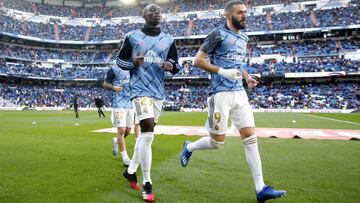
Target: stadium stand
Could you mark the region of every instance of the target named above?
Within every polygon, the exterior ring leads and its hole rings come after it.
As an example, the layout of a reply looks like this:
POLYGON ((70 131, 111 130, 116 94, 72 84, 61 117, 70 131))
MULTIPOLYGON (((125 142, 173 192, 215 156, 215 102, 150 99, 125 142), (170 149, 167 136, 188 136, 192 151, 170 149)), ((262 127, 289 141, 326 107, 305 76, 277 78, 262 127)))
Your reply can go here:
POLYGON ((77 50, 41 49, 35 49, 32 47, 25 47, 8 45, 4 44, 0 44, 0 57, 26 60, 39 61, 46 61, 50 59, 61 59, 65 62, 82 63, 97 63, 108 62, 115 59, 116 56, 115 52, 118 50, 111 50, 107 52, 102 52, 96 51, 88 52, 77 50))
MULTIPOLYGON (((123 6, 115 7, 110 7, 105 4, 100 6, 87 7, 83 4, 79 3, 79 5, 77 6, 53 5, 44 3, 45 4, 39 3, 20 0, 3 0, 1 2, 3 7, 23 11, 40 15, 45 15, 56 16, 85 18, 100 17, 106 18, 107 17, 114 17, 135 16, 140 15, 141 7, 127 7, 123 6)), ((169 3, 162 5, 162 13, 172 13, 193 11, 202 10, 222 9, 227 1, 224 0, 176 0, 169 3)), ((250 1, 245 1, 247 5, 252 6, 266 5, 277 4, 287 4, 299 2, 305 2, 298 0, 268 0, 264 1, 260 0, 254 0, 250 1)))
MULTIPOLYGON (((341 83, 326 83, 322 84, 302 83, 289 84, 281 83, 273 83, 263 84, 254 89, 248 91, 250 102, 253 108, 264 108, 283 109, 287 108, 298 109, 310 108, 319 109, 340 109, 344 108, 351 109, 355 109, 360 106, 359 95, 359 85, 356 83, 341 83)), ((79 99, 79 107, 94 107, 93 98, 100 97, 105 98, 105 105, 110 107, 110 93, 100 87, 73 87, 54 85, 45 86, 33 84, 9 84, 0 88, 1 92, 0 97, 4 100, 0 101, 0 106, 11 104, 15 106, 42 107, 40 106, 59 107, 69 107, 72 103, 72 99, 76 93, 79 99)), ((208 85, 198 85, 186 85, 176 86, 170 85, 166 86, 166 101, 171 102, 172 110, 179 110, 182 108, 196 108, 205 109, 208 90, 208 85)))
POLYGON ((39 67, 35 65, 20 65, 12 64, 14 65, 2 66, 0 68, 0 74, 14 75, 23 77, 27 77, 31 76, 39 78, 43 78, 64 79, 103 79, 106 73, 107 69, 101 68, 86 67, 70 68, 62 68, 55 65, 54 67, 50 68, 39 67))
MULTIPOLYGON (((43 39, 55 40, 55 27, 58 27, 59 36, 60 40, 91 41, 118 40, 122 38, 128 31, 141 27, 142 23, 132 23, 108 24, 104 26, 97 25, 91 26, 87 26, 63 24, 55 26, 54 23, 36 23, 31 21, 19 20, 15 19, 10 16, 0 15, 0 29, 4 32, 12 34, 31 36, 43 39)), ((250 32, 259 31, 281 30, 307 28, 322 27, 343 26, 356 25, 360 24, 360 15, 358 15, 358 8, 354 6, 349 7, 337 8, 322 10, 316 10, 315 15, 317 16, 316 20, 312 20, 308 11, 279 13, 272 14, 270 18, 265 15, 251 15, 247 17, 247 26, 246 31, 250 32)), ((224 19, 218 16, 217 18, 208 18, 202 19, 198 18, 179 21, 167 21, 162 24, 162 29, 173 36, 180 37, 190 35, 205 35, 215 28, 213 25, 220 25, 225 23, 224 19), (191 23, 191 29, 188 28, 191 23), (177 29, 173 29, 175 26, 177 29)))
POLYGON ((25 85, 27 84, 16 85, 12 85, 0 86, 0 96, 3 100, 0 104, 0 106, 6 106, 10 104, 10 106, 16 106, 37 107, 69 107, 73 103, 72 99, 76 94, 78 97, 79 107, 95 107, 94 98, 99 97, 105 98, 105 102, 109 107, 110 103, 110 98, 111 96, 109 92, 104 90, 100 87, 69 87, 46 85, 48 86, 25 85))
POLYGON ((277 43, 276 45, 264 47, 258 46, 249 46, 249 55, 253 56, 257 56, 269 54, 279 54, 288 56, 295 55, 299 56, 312 55, 323 55, 336 54, 342 52, 355 52, 360 48, 359 39, 353 39, 347 40, 332 40, 316 41, 310 40, 295 42, 288 43, 284 42, 277 43))
MULTIPOLYGON (((66 5, 57 5, 16 0, 0 0, 0 107, 13 106, 40 107, 71 107, 73 95, 79 95, 79 107, 94 107, 93 98, 98 97, 104 98, 106 107, 110 105, 109 92, 100 87, 105 74, 116 58, 119 44, 127 31, 142 27, 142 22, 137 20, 142 6, 120 6, 108 5, 107 0, 103 5, 87 6, 80 4, 76 6, 66 5)), ((359 6, 346 1, 310 1, 266 0, 245 1, 248 7, 247 27, 246 31, 249 35, 248 56, 245 67, 251 75, 261 82, 256 89, 248 90, 250 101, 253 108, 296 109, 360 109, 359 81, 360 63, 358 30, 360 26, 359 6)), ((180 110, 185 108, 198 109, 206 108, 209 74, 193 66, 193 60, 203 39, 216 26, 221 26, 224 21, 217 9, 222 8, 226 0, 199 1, 191 0, 184 1, 176 0, 162 6, 164 13, 169 13, 163 18, 162 29, 175 37, 180 58, 181 71, 173 77, 169 73, 166 78, 166 110, 180 110)))

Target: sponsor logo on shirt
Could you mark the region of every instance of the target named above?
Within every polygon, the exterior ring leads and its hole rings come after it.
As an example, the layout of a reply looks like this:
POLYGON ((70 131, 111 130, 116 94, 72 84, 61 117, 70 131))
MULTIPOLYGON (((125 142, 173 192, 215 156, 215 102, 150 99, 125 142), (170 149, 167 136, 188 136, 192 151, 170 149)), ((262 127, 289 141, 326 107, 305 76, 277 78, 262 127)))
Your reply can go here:
POLYGON ((164 60, 163 59, 159 57, 157 53, 151 50, 149 51, 148 51, 144 57, 144 62, 151 63, 156 63, 160 64, 164 62, 164 60))
POLYGON ((235 53, 228 53, 226 57, 228 60, 237 61, 244 61, 245 59, 245 54, 241 49, 237 49, 236 51, 236 55, 235 53))

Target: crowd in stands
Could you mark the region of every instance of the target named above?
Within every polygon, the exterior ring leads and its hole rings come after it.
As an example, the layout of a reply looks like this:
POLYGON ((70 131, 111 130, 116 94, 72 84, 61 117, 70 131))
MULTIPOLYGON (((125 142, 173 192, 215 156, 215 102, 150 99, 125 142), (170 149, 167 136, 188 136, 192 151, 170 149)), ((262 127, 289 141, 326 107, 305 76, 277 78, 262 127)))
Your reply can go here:
POLYGON ((58 60, 63 60, 64 62, 83 63, 99 63, 108 62, 115 59, 117 50, 112 50, 108 52, 87 52, 76 50, 60 50, 40 49, 36 49, 28 47, 12 46, 7 45, 3 44, 0 44, 0 57, 2 58, 6 57, 9 58, 13 58, 26 60, 39 61, 58 60))
POLYGON ((199 47, 177 47, 178 55, 180 57, 195 57, 199 49, 199 47))
MULTIPOLYGON (((312 0, 251 0, 249 1, 251 5, 253 6, 268 5, 283 4, 288 5, 292 3, 296 3, 310 1, 314 1, 312 0)), ((248 1, 244 1, 247 2, 248 2, 248 1)))
MULTIPOLYGON (((355 83, 349 83, 313 84, 291 84, 271 83, 269 84, 260 84, 254 89, 247 89, 247 91, 252 108, 281 109, 289 108, 296 109, 312 109, 341 109, 345 108, 350 109, 360 109, 360 101, 359 84, 355 83)), ((166 88, 166 101, 173 102, 173 105, 181 108, 206 108, 207 104, 206 103, 208 88, 208 86, 183 86, 181 87, 171 86, 166 88)))
MULTIPOLYGON (((247 17, 247 26, 246 31, 259 31, 276 30, 293 29, 317 27, 332 26, 345 26, 349 25, 360 24, 359 8, 355 7, 344 7, 326 10, 315 10, 316 20, 310 20, 310 11, 280 13, 272 14, 270 19, 264 15, 251 15, 247 17)), ((120 39, 124 37, 124 34, 134 29, 142 27, 142 24, 136 24, 123 23, 104 26, 95 26, 91 28, 83 26, 59 25, 59 38, 62 40, 85 41, 95 41, 120 39), (88 39, 86 33, 90 32, 88 39)), ((8 16, 0 15, 0 30, 6 32, 10 33, 36 37, 44 39, 55 39, 54 29, 54 25, 49 23, 47 24, 16 20, 8 16)), ((202 35, 206 35, 212 31, 216 26, 220 26, 226 22, 223 18, 216 18, 214 19, 193 19, 192 28, 189 32, 189 20, 165 22, 161 24, 163 31, 168 33, 173 36, 202 35)))
MULTIPOLYGON (((319 84, 315 83, 307 84, 293 84, 271 83, 269 84, 259 84, 258 88, 247 90, 252 108, 273 108, 277 109, 281 108, 304 109, 308 108, 321 109, 360 109, 360 87, 358 83, 335 83, 319 84)), ((111 103, 111 92, 99 87, 74 87, 52 86, 14 85, 1 84, 0 87, 0 106, 4 105, 6 101, 16 106, 24 106, 33 107, 37 106, 62 107, 70 107, 75 94, 79 99, 79 107, 94 107, 93 99, 96 97, 102 97, 105 102, 105 106, 110 107, 111 103)), ((202 109, 206 108, 206 99, 208 95, 208 85, 181 85, 177 86, 165 86, 166 103, 179 108, 197 108, 202 109)))
POLYGON ((7 65, 0 65, 0 74, 5 74, 20 77, 31 77, 43 78, 62 79, 70 80, 77 79, 95 79, 100 80, 104 79, 106 74, 107 68, 96 68, 92 66, 86 67, 60 68, 62 67, 55 65, 51 68, 40 67, 36 65, 15 64, 7 65))
POLYGON ((183 85, 181 86, 165 86, 165 94, 166 96, 165 101, 167 101, 167 103, 171 104, 171 106, 177 110, 179 110, 182 108, 188 108, 205 109, 207 106, 206 102, 208 95, 208 86, 200 85, 193 85, 191 86, 183 85))
MULTIPOLYGON (((49 49, 35 49, 32 47, 27 47, 12 45, 0 44, 0 58, 10 58, 27 60, 38 61, 48 61, 48 59, 60 59, 65 62, 80 63, 107 63, 116 60, 118 50, 112 50, 97 52, 92 51, 92 52, 81 50, 71 50, 49 49)), ((194 57, 198 51, 198 47, 192 47, 188 48, 182 47, 178 47, 178 57, 194 57)))
POLYGON ((319 27, 340 26, 344 26, 356 24, 360 24, 359 11, 357 7, 344 7, 340 8, 337 8, 325 10, 306 11, 296 12, 274 13, 268 17, 261 15, 255 15, 247 17, 247 31, 257 31, 276 30, 295 29, 304 28, 319 27), (314 12, 314 18, 311 18, 311 13, 314 12))
MULTIPOLYGON (((260 74, 264 76, 275 75, 283 75, 286 73, 312 72, 333 72, 337 71, 354 72, 360 72, 360 61, 353 61, 350 59, 344 59, 333 57, 324 57, 320 58, 310 58, 298 59, 298 61, 290 63, 284 61, 280 61, 275 63, 271 60, 266 63, 259 64, 257 63, 245 63, 243 68, 251 74, 260 74)), ((183 62, 181 71, 175 76, 195 76, 205 78, 209 77, 208 73, 192 65, 191 62, 183 62)))
POLYGON ((350 59, 344 59, 328 57, 322 58, 309 58, 298 60, 297 62, 289 63, 282 61, 276 63, 268 62, 270 63, 256 64, 258 63, 247 64, 243 67, 250 73, 260 73, 263 75, 282 75, 286 73, 301 72, 332 72, 337 71, 356 72, 360 71, 360 61, 353 61, 350 59))
POLYGON ((292 56, 321 55, 326 55, 337 54, 341 52, 355 52, 360 49, 360 39, 339 40, 335 40, 329 39, 331 40, 316 41, 310 40, 306 41, 288 42, 282 42, 272 46, 250 46, 248 50, 250 56, 256 56, 272 54, 279 54, 287 56, 292 56))
MULTIPOLYGON (((313 72, 335 72, 339 71, 352 72, 360 72, 360 61, 354 61, 347 59, 325 57, 323 58, 305 58, 292 63, 281 61, 274 64, 271 60, 267 63, 257 64, 258 63, 244 64, 244 69, 248 71, 251 74, 261 74, 262 76, 279 75, 283 75, 286 73, 313 72)), ((74 65, 71 67, 64 68, 57 64, 53 65, 53 67, 42 67, 41 65, 31 64, 23 64, 10 63, 6 64, 0 64, 0 74, 5 74, 20 77, 29 77, 29 76, 41 78, 63 79, 67 80, 82 79, 101 80, 105 77, 107 69, 112 65, 98 67, 97 65, 80 66, 74 65)), ((209 78, 209 74, 203 70, 193 66, 191 61, 184 61, 179 72, 175 76, 167 72, 165 76, 167 78, 178 77, 176 78, 186 77, 209 78)))
MULTIPOLYGON (((331 39, 314 41, 315 40, 290 42, 278 42, 277 44, 269 46, 255 45, 248 45, 248 56, 253 57, 258 57, 262 55, 280 54, 286 56, 295 56, 299 57, 308 56, 321 56, 332 55, 347 52, 355 52, 360 49, 360 40, 356 38, 344 40, 335 40, 331 39)), ((65 62, 78 63, 108 63, 116 59, 118 50, 112 50, 96 52, 92 51, 69 50, 49 49, 35 49, 32 47, 25 47, 21 46, 0 44, 0 58, 9 58, 33 61, 44 61, 61 59, 65 62)), ((197 53, 199 47, 178 47, 178 57, 194 57, 197 53)), ((189 63, 181 64, 184 67, 189 65, 189 63)), ((188 69, 183 71, 189 71, 188 69)))
MULTIPOLYGON (((71 80, 78 79, 103 80, 106 74, 107 70, 111 65, 106 66, 98 67, 90 65, 86 66, 78 66, 74 65, 73 67, 61 68, 57 63, 51 67, 43 67, 39 65, 33 64, 14 64, 16 63, 2 64, 0 62, 0 74, 25 78, 29 77, 46 78, 56 79, 71 80)), ((180 77, 196 77, 207 78, 210 76, 206 72, 200 69, 187 64, 185 64, 180 70, 179 74, 173 75, 167 71, 166 73, 165 78, 180 77)))
POLYGON ((77 7, 58 5, 35 3, 24 0, 1 0, 0 2, 2 7, 13 9, 41 15, 56 16, 76 18, 90 18, 97 17, 95 18, 104 17, 102 18, 111 17, 136 16, 140 15, 140 9, 136 7, 105 7, 101 6, 101 7, 97 6, 93 7, 85 7, 84 5, 77 7))
MULTIPOLYGON (((48 86, 19 85, 0 85, 0 98, 1 98, 14 106, 39 107, 69 107, 73 104, 73 100, 75 95, 79 98, 78 101, 79 107, 95 107, 94 98, 98 97, 102 97, 105 103, 105 104, 109 105, 111 100, 111 93, 107 91, 100 87, 70 87, 48 86)), ((0 103, 0 107, 2 106, 0 103)))
POLYGON ((289 85, 279 84, 259 85, 255 90, 249 90, 248 94, 252 108, 283 108, 302 109, 306 108, 311 109, 341 109, 345 108, 350 109, 360 109, 360 95, 359 90, 360 87, 358 83, 331 83, 329 84, 293 84, 289 85))
MULTIPOLYGON (((84 5, 77 7, 73 7, 61 5, 53 5, 49 4, 33 3, 25 0, 0 0, 1 7, 3 7, 37 14, 53 16, 87 18, 99 17, 103 18, 116 17, 135 16, 139 16, 141 12, 141 7, 138 6, 134 7, 107 7, 103 6, 89 7, 85 7, 84 5)), ((226 2, 226 0, 175 0, 170 3, 161 5, 163 13, 174 13, 178 12, 199 11, 215 9, 223 9, 226 2)), ((306 1, 310 1, 308 0, 249 0, 243 2, 250 6, 269 5, 273 4, 287 4, 306 1)))

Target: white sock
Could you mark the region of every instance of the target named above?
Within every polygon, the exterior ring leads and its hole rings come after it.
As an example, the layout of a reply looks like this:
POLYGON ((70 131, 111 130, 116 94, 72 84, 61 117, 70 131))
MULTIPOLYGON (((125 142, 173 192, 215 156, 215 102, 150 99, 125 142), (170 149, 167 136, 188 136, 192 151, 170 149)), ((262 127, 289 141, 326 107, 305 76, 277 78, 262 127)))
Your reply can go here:
POLYGON ((193 152, 191 151, 197 150, 214 149, 218 149, 222 144, 223 146, 224 142, 219 142, 215 140, 210 137, 203 137, 198 140, 194 142, 187 145, 187 147, 188 151, 193 152))
POLYGON ((251 136, 244 139, 243 140, 245 146, 245 150, 247 161, 252 173, 253 178, 255 185, 256 192, 260 192, 265 185, 263 180, 262 167, 261 161, 258 148, 257 139, 256 135, 255 134, 251 136))
POLYGON ((127 170, 129 174, 134 174, 136 172, 140 162, 140 158, 139 145, 141 141, 141 140, 140 136, 139 136, 136 141, 134 148, 134 151, 133 156, 131 160, 130 164, 127 170))
POLYGON ((122 151, 121 153, 123 161, 128 160, 130 160, 129 155, 128 157, 127 151, 122 151))
POLYGON ((152 185, 151 177, 150 179, 150 174, 152 159, 152 150, 151 146, 154 138, 154 133, 152 132, 145 132, 147 133, 142 133, 140 134, 141 142, 139 143, 140 161, 142 171, 143 179, 143 183, 150 182, 152 185))
POLYGON ((198 140, 187 145, 187 150, 191 152, 195 150, 200 150, 207 149, 211 148, 210 141, 209 142, 210 137, 203 137, 199 139, 198 140))

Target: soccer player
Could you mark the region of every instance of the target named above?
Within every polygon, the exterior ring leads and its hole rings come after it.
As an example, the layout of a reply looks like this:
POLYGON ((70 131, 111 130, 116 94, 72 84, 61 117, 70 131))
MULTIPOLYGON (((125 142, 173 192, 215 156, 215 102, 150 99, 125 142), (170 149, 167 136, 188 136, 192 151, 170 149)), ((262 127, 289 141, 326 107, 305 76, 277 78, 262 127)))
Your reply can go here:
MULTIPOLYGON (((118 149, 119 147, 122 158, 124 166, 128 167, 131 161, 127 153, 126 148, 125 138, 130 134, 131 128, 134 122, 134 114, 133 107, 132 103, 130 99, 130 92, 129 81, 130 77, 129 72, 121 69, 115 65, 108 70, 103 84, 104 88, 112 91, 112 108, 113 108, 111 117, 112 125, 117 128, 117 132, 118 136, 112 139, 113 148, 112 152, 115 157, 118 153, 118 149)), ((135 126, 135 139, 138 135, 139 134, 135 126)))
POLYGON ((161 18, 160 7, 155 4, 150 4, 143 9, 142 16, 146 22, 142 29, 127 33, 120 51, 117 63, 119 67, 126 70, 130 70, 130 77, 131 97, 134 103, 136 116, 140 122, 141 133, 135 145, 135 151, 130 165, 125 171, 123 175, 130 182, 130 186, 138 191, 140 187, 137 181, 136 171, 138 166, 138 160, 140 159, 141 168, 143 179, 143 199, 150 202, 155 201, 155 195, 152 190, 152 182, 150 174, 152 159, 152 150, 151 148, 154 137, 154 128, 161 112, 164 96, 164 75, 166 70, 174 74, 179 72, 177 65, 178 58, 175 44, 173 38, 161 31, 159 25, 161 18))
POLYGON ((252 173, 255 186, 257 201, 263 201, 284 196, 287 191, 281 190, 275 190, 270 187, 265 185, 263 179, 262 168, 255 131, 255 125, 252 110, 249 104, 247 95, 242 84, 242 78, 244 78, 249 88, 255 87, 258 82, 249 76, 242 66, 246 55, 246 50, 248 39, 247 35, 241 31, 245 28, 246 20, 246 7, 243 2, 235 0, 228 2, 225 6, 226 25, 215 29, 207 36, 195 58, 195 65, 200 68, 211 73, 211 87, 209 91, 208 106, 208 117, 206 127, 210 135, 209 137, 203 137, 194 142, 185 142, 180 157, 180 162, 183 167, 186 167, 192 154, 195 150, 216 149, 220 148, 224 143, 225 136, 229 117, 238 130, 244 143, 247 161, 252 173), (210 62, 206 59, 210 58, 210 62))
POLYGON ((75 114, 75 118, 79 119, 77 118, 79 118, 78 105, 78 99, 76 95, 75 94, 73 101, 73 106, 75 114))
POLYGON ((98 109, 99 118, 101 118, 103 115, 103 118, 105 118, 105 114, 103 113, 102 108, 104 104, 103 105, 103 100, 100 98, 95 98, 95 104, 98 109))

